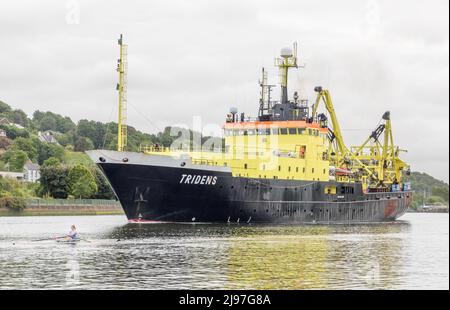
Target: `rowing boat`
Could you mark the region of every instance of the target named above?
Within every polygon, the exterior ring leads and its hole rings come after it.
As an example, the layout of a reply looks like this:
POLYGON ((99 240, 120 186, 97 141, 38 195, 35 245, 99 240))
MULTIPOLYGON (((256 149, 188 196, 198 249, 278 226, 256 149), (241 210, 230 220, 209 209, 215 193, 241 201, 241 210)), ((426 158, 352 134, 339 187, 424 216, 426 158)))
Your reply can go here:
POLYGON ((80 241, 82 240, 80 239, 73 239, 69 240, 63 239, 57 239, 56 242, 61 243, 76 243, 80 241))

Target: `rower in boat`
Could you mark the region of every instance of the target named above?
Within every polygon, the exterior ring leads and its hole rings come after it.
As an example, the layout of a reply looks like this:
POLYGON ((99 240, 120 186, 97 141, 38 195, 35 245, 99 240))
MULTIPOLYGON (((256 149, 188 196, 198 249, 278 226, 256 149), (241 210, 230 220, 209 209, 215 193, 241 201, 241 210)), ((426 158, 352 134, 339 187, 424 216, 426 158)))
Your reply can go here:
POLYGON ((77 230, 75 225, 71 225, 71 229, 67 235, 66 236, 66 241, 77 241, 79 238, 79 234, 77 230))

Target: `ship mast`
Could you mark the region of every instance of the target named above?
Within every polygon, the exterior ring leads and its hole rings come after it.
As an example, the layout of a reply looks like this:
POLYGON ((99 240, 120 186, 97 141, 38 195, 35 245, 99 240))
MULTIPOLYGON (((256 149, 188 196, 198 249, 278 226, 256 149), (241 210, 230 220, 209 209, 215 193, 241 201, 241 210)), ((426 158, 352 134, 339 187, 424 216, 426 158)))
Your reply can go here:
POLYGON ((127 58, 127 45, 123 43, 123 37, 121 33, 118 43, 120 47, 120 57, 118 60, 117 68, 117 72, 119 72, 119 81, 117 85, 117 89, 119 94, 119 101, 118 124, 118 134, 117 151, 124 151, 127 144, 127 127, 126 123, 127 115, 127 71, 128 67, 127 58))
POLYGON ((275 58, 275 66, 279 67, 280 72, 281 86, 281 104, 284 104, 288 102, 287 83, 288 85, 288 72, 289 68, 298 68, 297 61, 297 44, 298 43, 294 42, 293 51, 289 48, 283 48, 281 51, 281 58, 275 58))

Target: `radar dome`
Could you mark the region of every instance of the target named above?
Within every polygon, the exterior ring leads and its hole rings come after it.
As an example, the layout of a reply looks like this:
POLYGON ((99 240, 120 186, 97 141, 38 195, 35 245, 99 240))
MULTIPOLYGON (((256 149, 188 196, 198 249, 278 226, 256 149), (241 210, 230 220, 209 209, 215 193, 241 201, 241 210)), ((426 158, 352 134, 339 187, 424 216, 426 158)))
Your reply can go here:
POLYGON ((286 48, 282 48, 280 53, 281 57, 288 58, 288 57, 292 57, 293 55, 292 49, 288 47, 284 47, 286 48))
POLYGON ((230 113, 235 114, 237 114, 238 110, 236 107, 231 107, 230 109, 230 113))

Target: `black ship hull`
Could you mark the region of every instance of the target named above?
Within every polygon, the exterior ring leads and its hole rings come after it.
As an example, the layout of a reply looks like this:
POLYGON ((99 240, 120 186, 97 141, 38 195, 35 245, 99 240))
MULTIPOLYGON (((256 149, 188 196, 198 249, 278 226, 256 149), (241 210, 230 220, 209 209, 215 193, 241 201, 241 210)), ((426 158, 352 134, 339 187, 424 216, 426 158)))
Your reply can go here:
POLYGON ((198 222, 239 222, 282 223, 355 223, 393 221, 405 213, 411 203, 412 192, 404 192, 362 193, 361 184, 311 181, 268 179, 258 179, 235 177, 223 167, 192 165, 188 159, 134 153, 103 151, 92 151, 88 153, 105 174, 121 204, 129 221, 198 222), (328 194, 325 189, 331 185, 337 188, 337 194, 328 194))

